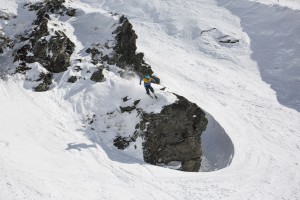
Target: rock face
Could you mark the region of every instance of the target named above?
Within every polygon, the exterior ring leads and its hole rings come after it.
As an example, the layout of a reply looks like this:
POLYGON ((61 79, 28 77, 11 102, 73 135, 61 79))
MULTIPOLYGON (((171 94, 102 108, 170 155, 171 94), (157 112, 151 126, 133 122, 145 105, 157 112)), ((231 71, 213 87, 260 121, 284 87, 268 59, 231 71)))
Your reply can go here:
POLYGON ((190 102, 183 97, 177 95, 178 99, 175 103, 164 107, 160 114, 144 113, 139 127, 141 132, 143 132, 145 136, 145 141, 143 145, 144 160, 149 163, 154 164, 158 164, 160 163, 167 164, 173 161, 177 161, 181 162, 181 170, 194 172, 199 171, 201 162, 201 134, 205 129, 207 124, 207 120, 205 117, 205 113, 195 104, 190 102))
POLYGON ((121 68, 131 68, 137 73, 141 75, 150 74, 152 76, 153 72, 151 68, 144 60, 144 54, 142 53, 136 53, 136 48, 137 50, 136 43, 137 35, 133 29, 132 25, 126 17, 122 16, 120 19, 119 23, 122 24, 112 33, 115 34, 116 44, 113 48, 116 54, 111 58, 110 59, 110 63, 114 63, 121 68))
POLYGON ((63 15, 67 10, 63 3, 66 1, 62 0, 55 0, 51 1, 45 1, 45 3, 39 3, 29 6, 31 10, 37 11, 37 19, 33 22, 36 26, 32 32, 24 38, 28 38, 25 41, 26 44, 20 48, 15 56, 15 61, 24 61, 27 63, 31 63, 38 62, 50 72, 54 73, 58 73, 67 70, 67 68, 70 64, 70 57, 74 50, 75 46, 73 42, 61 31, 52 31, 48 30, 48 23, 50 18, 49 14, 58 14, 63 15))

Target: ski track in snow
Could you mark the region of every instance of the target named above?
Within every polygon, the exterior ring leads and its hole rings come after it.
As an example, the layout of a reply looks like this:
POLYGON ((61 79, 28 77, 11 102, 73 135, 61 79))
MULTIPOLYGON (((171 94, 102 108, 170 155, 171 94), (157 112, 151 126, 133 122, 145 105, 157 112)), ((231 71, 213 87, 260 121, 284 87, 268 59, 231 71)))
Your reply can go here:
MULTIPOLYGON (((43 93, 37 93, 24 89, 23 80, 0 80, 0 109, 2 113, 0 117, 0 199, 166 199, 281 199, 296 200, 300 198, 300 113, 281 105, 277 100, 275 92, 261 79, 257 63, 251 59, 251 38, 243 28, 241 20, 227 9, 219 6, 214 2, 201 0, 197 1, 151 0, 153 1, 139 0, 126 1, 118 0, 105 1, 91 0, 82 0, 76 5, 85 6, 84 10, 104 9, 129 16, 138 35, 138 50, 145 53, 147 61, 152 64, 154 70, 161 78, 168 91, 175 92, 198 104, 215 118, 228 134, 234 145, 234 157, 230 166, 218 171, 198 173, 187 173, 149 165, 142 162, 122 162, 122 154, 114 155, 116 152, 103 142, 103 147, 91 142, 82 128, 83 124, 76 111, 84 112, 83 107, 90 108, 83 102, 79 103, 78 99, 89 100, 95 97, 100 98, 104 91, 98 91, 92 86, 80 94, 80 88, 68 88, 67 95, 60 89, 63 85, 43 93), (240 43, 232 45, 221 45, 217 39, 225 35, 239 39, 240 43), (66 150, 69 144, 74 144, 76 148, 66 150)), ((69 33, 74 35, 74 42, 81 36, 76 27, 69 33)), ((107 92, 121 80, 111 79, 112 83, 107 83, 107 92)), ((15 1, 3 5, 14 13, 15 1)), ((83 22, 70 20, 66 24, 79 24, 83 22)), ((143 88, 135 89, 139 95, 143 95, 143 88)), ((125 82, 125 88, 134 82, 125 82)), ((98 100, 92 105, 100 105, 98 100)), ((90 41, 83 41, 84 46, 90 41)))

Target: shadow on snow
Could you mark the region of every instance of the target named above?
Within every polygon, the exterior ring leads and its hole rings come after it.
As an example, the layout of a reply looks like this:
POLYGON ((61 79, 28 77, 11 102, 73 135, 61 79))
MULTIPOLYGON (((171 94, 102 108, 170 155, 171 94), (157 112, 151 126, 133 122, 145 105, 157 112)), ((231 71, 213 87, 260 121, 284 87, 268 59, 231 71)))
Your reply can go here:
POLYGON ((274 5, 272 6, 262 4, 249 1, 231 0, 217 0, 218 5, 224 7, 240 18, 240 23, 243 29, 243 31, 247 33, 251 41, 250 47, 252 51, 252 59, 256 61, 258 65, 262 79, 266 83, 271 84, 271 88, 276 91, 277 98, 280 103, 285 106, 296 110, 300 113, 300 67, 300 60, 299 56, 300 46, 300 41, 299 37, 300 29, 300 11, 274 5))

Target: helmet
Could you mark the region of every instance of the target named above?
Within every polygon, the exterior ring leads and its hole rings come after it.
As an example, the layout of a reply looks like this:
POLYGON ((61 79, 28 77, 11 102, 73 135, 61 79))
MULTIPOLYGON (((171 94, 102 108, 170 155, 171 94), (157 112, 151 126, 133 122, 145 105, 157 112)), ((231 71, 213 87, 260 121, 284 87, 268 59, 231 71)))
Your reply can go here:
POLYGON ((148 79, 151 77, 149 75, 145 75, 145 78, 148 79))

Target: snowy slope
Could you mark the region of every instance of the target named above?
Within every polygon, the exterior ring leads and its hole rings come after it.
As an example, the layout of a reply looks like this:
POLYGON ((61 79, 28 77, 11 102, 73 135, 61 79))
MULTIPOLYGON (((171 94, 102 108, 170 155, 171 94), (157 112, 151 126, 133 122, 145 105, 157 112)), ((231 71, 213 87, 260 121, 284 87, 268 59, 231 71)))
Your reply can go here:
MULTIPOLYGON (((277 100, 276 92, 261 78, 259 63, 250 56, 257 48, 251 49, 251 35, 243 28, 239 15, 232 13, 219 2, 205 1, 154 0, 110 1, 82 0, 71 2, 72 6, 86 11, 86 18, 66 21, 65 24, 79 47, 74 57, 87 59, 81 50, 95 39, 98 30, 92 29, 99 19, 97 12, 103 14, 105 10, 127 15, 131 20, 138 35, 138 50, 144 52, 147 60, 170 91, 179 93, 203 108, 217 120, 229 136, 234 145, 234 157, 230 166, 221 170, 203 173, 186 173, 145 164, 139 157, 133 157, 131 152, 120 152, 104 140, 110 137, 99 138, 98 144, 91 142, 90 132, 86 131, 86 123, 82 122, 82 115, 91 115, 101 109, 108 113, 111 106, 115 106, 120 102, 108 101, 109 97, 121 98, 117 92, 133 87, 135 92, 129 95, 136 97, 143 96, 143 88, 136 84, 136 79, 126 81, 121 88, 120 79, 109 71, 104 75, 112 81, 94 85, 81 82, 75 86, 70 86, 64 82, 65 76, 72 72, 68 71, 57 77, 57 86, 45 93, 37 93, 24 89, 22 77, 17 78, 9 77, 0 81, 1 122, 0 131, 0 199, 145 199, 300 199, 300 113, 281 104, 277 100), (240 39, 238 44, 220 44, 217 39, 225 35, 234 39, 240 39), (97 32, 85 40, 81 27, 97 32), (94 22, 84 25, 84 20, 94 22), (102 102, 108 103, 101 107, 102 102), (112 88, 116 92, 111 94, 112 88)), ((5 7, 1 7, 13 13, 17 11, 15 1, 1 1, 5 7)), ((162 94, 167 96, 160 105, 173 101, 172 95, 162 94)), ((214 153, 213 145, 221 145, 222 141, 208 145, 214 153)), ((247 5, 248 1, 243 1, 240 6, 247 5)), ((97 127, 103 126, 100 121, 96 123, 97 127)), ((286 31, 282 30, 278 35, 284 35, 286 31)), ((104 23, 103 18, 98 23, 104 23)), ((1 61, 7 61, 1 56, 1 61)))
POLYGON ((300 2, 297 0, 251 0, 254 1, 268 5, 279 5, 283 7, 285 7, 296 10, 300 10, 300 2))

